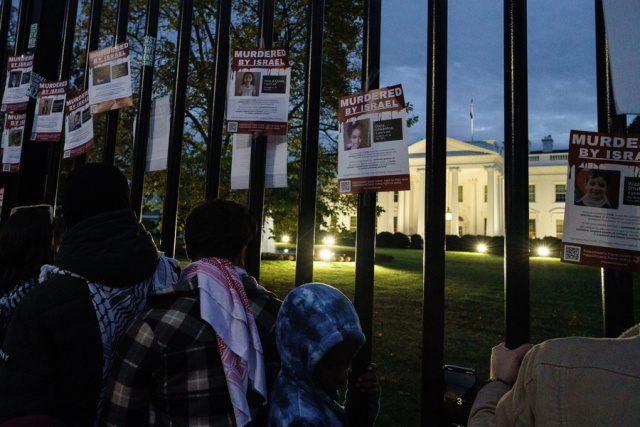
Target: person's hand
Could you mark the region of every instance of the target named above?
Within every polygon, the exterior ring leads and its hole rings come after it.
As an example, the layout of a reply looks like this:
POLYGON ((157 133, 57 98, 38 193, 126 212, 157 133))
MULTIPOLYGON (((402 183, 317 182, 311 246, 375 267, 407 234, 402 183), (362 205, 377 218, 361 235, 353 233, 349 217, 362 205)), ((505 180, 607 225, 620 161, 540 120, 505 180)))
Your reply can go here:
POLYGON ((357 381, 356 386, 361 392, 365 394, 369 394, 380 393, 380 385, 378 381, 377 372, 378 368, 376 364, 372 363, 367 367, 367 372, 363 374, 359 377, 357 381))
POLYGON ((524 344, 513 350, 507 348, 504 342, 492 348, 490 372, 490 378, 493 379, 501 380, 511 386, 515 383, 521 363, 525 355, 533 345, 529 344, 524 344))

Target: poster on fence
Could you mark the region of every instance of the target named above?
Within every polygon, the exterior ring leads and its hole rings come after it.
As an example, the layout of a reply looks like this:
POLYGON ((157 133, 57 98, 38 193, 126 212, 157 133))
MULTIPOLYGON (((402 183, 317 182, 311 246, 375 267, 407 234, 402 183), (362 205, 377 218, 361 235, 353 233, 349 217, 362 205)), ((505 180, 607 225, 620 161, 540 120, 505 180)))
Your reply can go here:
POLYGON ((67 100, 66 110, 65 131, 65 141, 63 151, 63 158, 69 158, 84 154, 93 147, 94 143, 93 138, 93 123, 92 116, 89 111, 89 93, 86 91, 78 96, 67 100))
POLYGON ((598 267, 635 271, 640 271, 640 135, 599 133, 572 130, 570 135, 569 152, 569 164, 566 189, 565 213, 562 245, 562 261, 598 267))
POLYGON ((280 48, 273 49, 240 49, 234 51, 231 61, 227 92, 227 115, 226 128, 227 132, 245 134, 256 132, 269 135, 287 135, 291 69, 288 62, 287 50, 280 48))
POLYGON ((171 112, 170 101, 170 96, 164 96, 153 100, 151 104, 146 163, 146 171, 166 170, 167 166, 168 152, 170 133, 171 112))
POLYGON ((19 171, 22 148, 23 137, 27 113, 8 113, 5 116, 2 138, 2 172, 8 172, 13 173, 19 171))
POLYGON ((113 46, 90 52, 89 57, 89 96, 91 108, 91 115, 111 110, 132 106, 133 102, 128 41, 113 46))
MULTIPOLYGON (((267 138, 267 146, 265 170, 265 188, 285 188, 288 186, 287 175, 287 167, 288 145, 286 136, 269 135, 267 138)), ((249 189, 250 162, 252 142, 253 136, 248 134, 235 134, 233 137, 233 150, 231 176, 231 189, 249 189)))
POLYGON ((67 80, 55 82, 41 82, 39 86, 36 103, 36 108, 30 141, 59 141, 62 134, 62 128, 65 116, 65 104, 67 92, 67 80))
POLYGON ((339 193, 353 193, 410 190, 410 184, 407 136, 406 111, 403 91, 401 84, 339 98, 338 177, 339 193))
POLYGON ((22 111, 26 110, 28 102, 28 91, 30 86, 34 55, 30 54, 31 55, 11 56, 8 58, 7 73, 7 79, 5 89, 2 100, 2 104, 0 107, 0 111, 22 111))

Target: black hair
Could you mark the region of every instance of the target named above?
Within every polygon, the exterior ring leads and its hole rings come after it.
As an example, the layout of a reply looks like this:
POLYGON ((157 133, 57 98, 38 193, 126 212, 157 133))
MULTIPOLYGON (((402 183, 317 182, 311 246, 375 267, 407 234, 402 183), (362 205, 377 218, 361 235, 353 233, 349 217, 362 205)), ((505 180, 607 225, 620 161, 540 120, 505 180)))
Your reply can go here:
POLYGON ((53 262, 54 252, 54 231, 50 216, 49 210, 42 207, 20 209, 6 219, 0 228, 0 293, 5 293, 26 279, 39 275, 40 266, 53 262))
POLYGON ((76 168, 69 173, 62 197, 63 218, 68 228, 73 226, 82 221, 94 216, 107 212, 130 208, 130 194, 127 180, 123 173, 116 167, 105 163, 87 163, 76 168))
POLYGON ((185 223, 185 242, 188 257, 192 260, 208 257, 224 258, 232 261, 236 261, 257 231, 257 226, 256 222, 245 207, 233 201, 216 199, 206 201, 195 207, 187 217, 185 223))
POLYGON ((600 177, 601 177, 608 185, 610 180, 610 176, 609 174, 606 170, 598 169, 589 169, 586 176, 585 182, 588 182, 590 179, 600 177))

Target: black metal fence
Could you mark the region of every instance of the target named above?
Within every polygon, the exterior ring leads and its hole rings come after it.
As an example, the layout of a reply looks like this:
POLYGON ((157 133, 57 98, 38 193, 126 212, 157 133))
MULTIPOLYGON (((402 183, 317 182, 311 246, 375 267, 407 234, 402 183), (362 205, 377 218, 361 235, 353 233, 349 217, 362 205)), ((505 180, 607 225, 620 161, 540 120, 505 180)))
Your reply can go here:
MULTIPOLYGON (((425 5, 428 9, 427 71, 427 167, 425 201, 424 297, 422 361, 422 425, 441 425, 442 417, 445 265, 444 261, 447 93, 447 0, 429 0, 425 5)), ((506 235, 505 240, 505 333, 508 346, 513 347, 529 341, 528 157, 527 34, 526 0, 504 0, 504 10, 506 235)), ((104 6, 102 0, 79 4, 77 0, 20 0, 16 20, 11 20, 12 2, 3 0, 0 12, 0 64, 5 64, 9 55, 35 53, 34 71, 49 82, 70 78, 74 43, 81 43, 86 53, 98 49, 104 6), (79 6, 84 6, 89 22, 85 40, 74 40, 79 6), (13 43, 13 52, 7 52, 10 39, 13 43)), ((313 281, 313 248, 315 237, 317 163, 319 140, 320 92, 326 0, 308 0, 302 149, 296 273, 296 285, 313 281)), ((176 34, 175 81, 172 91, 172 112, 161 247, 166 254, 174 255, 178 200, 194 5, 192 0, 182 0, 179 9, 179 23, 176 34)), ((56 204, 61 167, 62 142, 40 143, 24 141, 19 173, 0 173, 0 186, 5 188, 2 218, 6 217, 12 206, 42 203, 56 204)), ((223 125, 230 45, 231 0, 216 0, 214 77, 210 84, 209 129, 207 146, 205 197, 219 197, 223 125)), ((142 213, 144 173, 154 72, 154 48, 158 30, 159 0, 149 0, 143 17, 146 21, 144 43, 146 59, 140 70, 131 172, 132 205, 138 214, 142 213)), ((374 289, 375 217, 375 193, 359 194, 356 252, 356 289, 354 301, 366 334, 371 337, 372 309, 374 289)), ((604 336, 615 336, 634 323, 631 273, 602 270, 604 336)), ((614 115, 601 0, 596 0, 599 131, 624 132, 625 118, 614 115)), ((379 84, 381 0, 365 0, 363 12, 362 90, 377 89, 379 84)), ((266 144, 259 141, 252 148, 249 194, 249 209, 256 218, 263 218, 266 144)), ((274 0, 260 0, 256 46, 269 48, 273 43, 274 0)), ((118 138, 119 110, 106 113, 101 161, 113 164, 118 138)), ((125 41, 129 22, 129 0, 117 0, 113 43, 125 41)), ((247 263, 249 274, 260 276, 260 237, 250 244, 247 263)), ((364 369, 372 354, 369 347, 360 353, 354 372, 364 369)), ((36 103, 32 98, 29 102, 25 135, 30 135, 36 103)), ((88 71, 85 65, 84 84, 87 88, 88 71)), ((83 155, 72 162, 86 162, 83 155)))

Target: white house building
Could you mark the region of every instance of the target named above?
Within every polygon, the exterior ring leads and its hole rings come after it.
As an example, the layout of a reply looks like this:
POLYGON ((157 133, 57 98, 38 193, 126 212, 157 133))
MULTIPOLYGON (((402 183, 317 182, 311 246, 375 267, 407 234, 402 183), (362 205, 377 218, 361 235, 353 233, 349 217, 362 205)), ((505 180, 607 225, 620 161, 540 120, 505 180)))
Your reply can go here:
MULTIPOLYGON (((502 146, 491 140, 465 142, 447 137, 446 234, 499 235, 504 235, 505 229, 504 206, 504 162, 502 146)), ((554 151, 551 135, 542 139, 543 151, 529 153, 529 237, 562 237, 568 154, 566 150, 554 151)), ((409 155, 411 190, 407 191, 377 193, 377 204, 385 210, 377 220, 377 232, 400 232, 408 235, 417 234, 424 236, 424 211, 426 139, 409 145, 409 155)), ((345 216, 338 219, 347 229, 355 230, 357 218, 345 216)))

